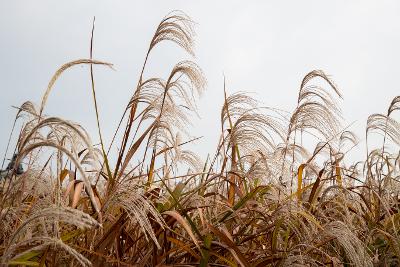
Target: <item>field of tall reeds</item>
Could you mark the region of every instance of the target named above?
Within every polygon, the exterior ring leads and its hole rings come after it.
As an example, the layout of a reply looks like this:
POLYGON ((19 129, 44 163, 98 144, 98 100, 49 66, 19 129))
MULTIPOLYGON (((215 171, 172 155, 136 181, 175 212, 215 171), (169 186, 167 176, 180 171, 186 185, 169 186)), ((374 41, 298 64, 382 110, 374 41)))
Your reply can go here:
POLYGON ((14 151, 16 157, 2 173, 0 184, 0 264, 4 266, 302 266, 399 266, 400 259, 400 216, 399 212, 400 172, 400 124, 393 118, 400 108, 400 96, 388 102, 388 109, 370 116, 366 123, 366 144, 360 141, 344 124, 339 104, 342 96, 336 85, 324 72, 317 70, 307 73, 299 86, 296 109, 289 113, 278 108, 259 106, 258 102, 245 93, 226 94, 220 108, 220 129, 214 129, 220 137, 217 147, 204 160, 188 149, 196 139, 189 135, 191 116, 196 115, 196 101, 206 87, 206 80, 199 66, 190 60, 178 62, 167 77, 146 77, 146 63, 154 48, 164 42, 177 45, 193 56, 193 21, 182 12, 172 12, 160 22, 151 41, 135 88, 117 129, 101 125, 98 110, 93 65, 111 68, 113 64, 88 58, 69 62, 59 68, 51 79, 39 105, 29 102, 22 104, 15 119, 23 122, 22 128, 14 131, 19 133, 14 151), (63 73, 78 65, 88 65, 90 69, 92 99, 87 100, 95 106, 98 130, 92 137, 77 123, 61 118, 44 115, 46 103, 54 85, 63 73), (346 160, 347 152, 357 145, 367 147, 365 156, 352 165, 346 160), (102 135, 105 131, 115 131, 113 142, 105 144, 102 135), (382 135, 383 142, 368 142, 368 137, 382 135), (315 147, 310 150, 303 145, 303 138, 315 147), (23 170, 19 167, 21 162, 25 162, 23 170), (94 145, 92 138, 100 143, 94 145))

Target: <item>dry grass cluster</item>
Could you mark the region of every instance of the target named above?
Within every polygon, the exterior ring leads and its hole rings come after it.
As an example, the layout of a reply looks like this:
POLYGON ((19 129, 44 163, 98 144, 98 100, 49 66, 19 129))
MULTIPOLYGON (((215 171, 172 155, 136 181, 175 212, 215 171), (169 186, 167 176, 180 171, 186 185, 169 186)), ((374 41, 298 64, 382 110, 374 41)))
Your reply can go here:
POLYGON ((257 101, 242 93, 227 95, 221 109, 221 124, 219 144, 204 163, 196 154, 185 149, 192 140, 185 128, 196 109, 196 99, 204 90, 206 82, 200 68, 192 61, 178 62, 166 79, 145 76, 146 63, 152 51, 160 42, 171 41, 193 55, 193 23, 184 13, 173 12, 161 21, 150 44, 137 85, 114 136, 122 135, 115 166, 111 166, 109 159, 114 140, 108 147, 103 142, 96 101, 93 64, 113 66, 109 63, 88 59, 81 59, 64 64, 52 78, 38 108, 28 101, 20 107, 17 118, 24 121, 15 150, 18 154, 14 167, 4 173, 0 185, 0 259, 2 265, 21 266, 301 266, 396 266, 400 264, 399 176, 400 154, 392 150, 400 144, 400 124, 392 117, 400 107, 400 97, 395 98, 385 114, 374 114, 369 117, 366 128, 366 139, 373 133, 383 135, 384 142, 368 149, 365 160, 349 166, 344 160, 347 152, 358 143, 356 136, 344 127, 338 103, 342 97, 334 83, 321 71, 313 71, 307 74, 301 83, 295 110, 291 113, 272 108, 259 107, 257 101), (59 118, 44 116, 45 104, 54 84, 63 72, 79 64, 89 65, 100 140, 100 145, 93 145, 88 133, 79 124, 59 118), (309 151, 302 144, 303 137, 313 140, 316 149, 309 151), (16 174, 18 162, 26 162, 24 174, 16 174))

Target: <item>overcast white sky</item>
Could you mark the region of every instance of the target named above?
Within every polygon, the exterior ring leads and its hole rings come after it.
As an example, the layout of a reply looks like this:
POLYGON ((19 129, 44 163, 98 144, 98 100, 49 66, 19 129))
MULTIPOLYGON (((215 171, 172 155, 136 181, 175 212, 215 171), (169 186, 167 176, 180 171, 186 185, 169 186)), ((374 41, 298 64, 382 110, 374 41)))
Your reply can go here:
MULTIPOLYGON (((385 112, 393 97, 399 95, 400 59, 400 1, 308 1, 131 1, 80 1, 42 1, 0 0, 0 153, 4 153, 8 137, 16 111, 10 105, 18 106, 28 99, 38 103, 54 71, 64 63, 76 59, 88 57, 89 41, 92 19, 96 15, 94 58, 114 63, 116 71, 95 66, 95 74, 100 112, 105 139, 109 140, 136 83, 148 45, 158 23, 169 11, 177 9, 184 11, 197 22, 196 60, 203 70, 208 80, 207 91, 199 103, 201 120, 194 120, 193 136, 205 136, 198 144, 204 156, 206 151, 213 152, 219 127, 219 114, 223 99, 223 72, 227 78, 228 92, 251 91, 265 105, 290 111, 295 107, 297 94, 301 80, 306 73, 314 69, 322 69, 334 79, 344 95, 343 112, 347 122, 357 121, 353 128, 362 139, 368 114, 385 112)), ((79 122, 93 135, 93 142, 97 141, 95 118, 90 91, 89 71, 84 67, 77 67, 62 75, 50 97, 44 113, 79 122)), ((186 57, 174 46, 169 44, 158 47, 151 57, 147 75, 166 77, 174 63, 186 57)))

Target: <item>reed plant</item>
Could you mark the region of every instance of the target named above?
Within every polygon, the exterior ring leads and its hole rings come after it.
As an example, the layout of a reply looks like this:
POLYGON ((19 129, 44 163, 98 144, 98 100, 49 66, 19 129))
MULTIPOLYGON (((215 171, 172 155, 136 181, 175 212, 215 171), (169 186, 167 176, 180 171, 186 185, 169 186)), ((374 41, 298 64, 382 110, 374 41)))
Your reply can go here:
POLYGON ((104 144, 102 132, 111 130, 101 126, 97 104, 93 64, 111 68, 113 64, 93 59, 92 54, 94 26, 89 57, 69 62, 60 67, 51 79, 39 106, 27 101, 20 106, 15 120, 23 121, 15 149, 16 155, 14 166, 4 174, 0 182, 0 263, 5 266, 287 266, 396 266, 400 264, 400 244, 399 181, 400 155, 397 149, 400 144, 400 125, 393 116, 400 108, 400 96, 392 100, 386 113, 370 115, 366 127, 366 139, 377 134, 383 135, 383 143, 374 145, 367 141, 367 154, 358 162, 350 165, 346 159, 349 150, 360 142, 344 123, 340 108, 342 95, 336 85, 323 71, 315 70, 307 73, 299 86, 296 108, 290 113, 271 107, 263 107, 246 93, 225 94, 221 105, 219 137, 218 145, 205 161, 188 149, 194 140, 189 134, 191 117, 196 114, 196 101, 206 87, 206 80, 200 67, 191 60, 178 62, 167 77, 148 77, 146 69, 154 48, 165 42, 174 43, 193 56, 193 21, 182 12, 171 12, 160 22, 151 41, 135 87, 110 144, 104 144), (100 144, 94 145, 88 132, 77 123, 60 118, 44 115, 45 107, 54 85, 63 73, 78 65, 88 65, 90 69, 91 91, 100 144), (302 143, 303 137, 312 140, 313 148, 309 149, 302 143), (26 163, 24 173, 16 173, 21 161, 26 163))

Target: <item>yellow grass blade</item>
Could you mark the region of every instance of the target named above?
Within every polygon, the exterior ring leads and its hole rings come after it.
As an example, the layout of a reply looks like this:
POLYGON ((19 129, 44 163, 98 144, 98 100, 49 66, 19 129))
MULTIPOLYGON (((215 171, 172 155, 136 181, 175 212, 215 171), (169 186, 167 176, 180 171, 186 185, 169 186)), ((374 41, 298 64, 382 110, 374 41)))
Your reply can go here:
POLYGON ((303 179, 302 174, 303 176, 303 171, 305 167, 308 164, 301 164, 298 169, 298 173, 297 190, 297 197, 298 201, 301 201, 302 199, 302 185, 303 179))
POLYGON ((340 186, 342 186, 342 182, 341 169, 339 165, 339 161, 337 159, 335 162, 335 169, 337 184, 340 186))
POLYGON ((164 214, 173 217, 185 230, 188 234, 192 240, 199 250, 201 250, 200 247, 198 240, 197 240, 192 231, 190 226, 189 225, 185 220, 178 212, 174 211, 166 211, 162 213, 164 214))

